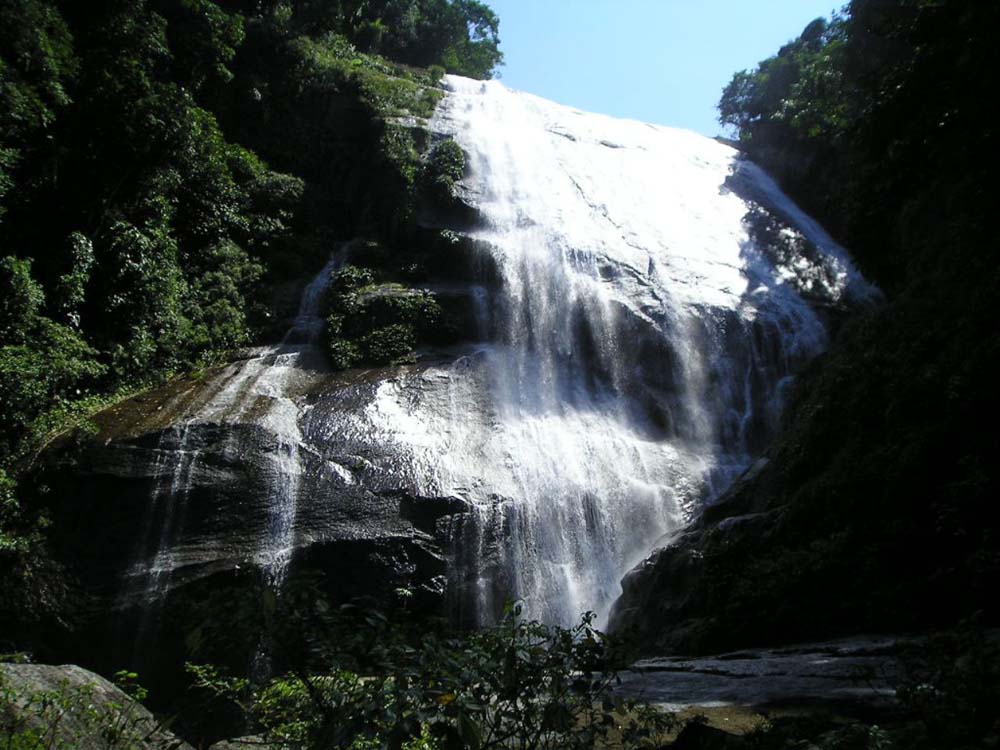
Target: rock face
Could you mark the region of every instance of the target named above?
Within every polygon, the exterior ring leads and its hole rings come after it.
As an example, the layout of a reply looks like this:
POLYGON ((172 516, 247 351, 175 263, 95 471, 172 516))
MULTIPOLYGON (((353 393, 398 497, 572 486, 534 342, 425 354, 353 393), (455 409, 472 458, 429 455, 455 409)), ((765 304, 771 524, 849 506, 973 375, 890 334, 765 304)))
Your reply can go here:
POLYGON ((417 614, 446 614, 446 517, 467 510, 461 498, 422 495, 412 480, 412 468, 391 447, 374 438, 367 415, 380 388, 406 377, 412 397, 438 381, 420 374, 428 368, 388 368, 335 375, 318 347, 324 289, 344 257, 338 253, 304 289, 299 312, 281 344, 252 351, 199 380, 184 379, 116 405, 96 416, 93 433, 81 431, 50 447, 36 473, 37 484, 46 486, 55 526, 52 543, 86 596, 71 622, 92 666, 108 673, 127 665, 161 685, 184 679, 178 670, 212 630, 230 644, 210 657, 241 669, 267 659, 264 608, 288 587, 302 583, 334 603, 362 597, 393 607, 403 591, 408 610, 417 614))
POLYGON ((822 643, 804 644, 772 649, 747 650, 700 658, 653 658, 637 662, 621 675, 622 683, 616 690, 623 696, 644 700, 670 711, 709 707, 720 704, 763 710, 777 706, 806 705, 832 707, 886 707, 895 701, 895 687, 900 675, 899 656, 910 641, 888 637, 874 638, 859 637, 822 643))
POLYGON ((774 468, 768 458, 760 458, 716 501, 701 508, 691 522, 627 574, 622 581, 623 595, 616 601, 609 620, 609 630, 633 637, 647 653, 705 652, 726 640, 714 640, 714 596, 726 582, 717 580, 712 564, 714 553, 740 548, 766 546, 781 525, 782 509, 771 505, 767 489, 774 468))
POLYGON ((995 479, 988 468, 995 465, 992 415, 996 392, 986 363, 958 387, 953 364, 980 345, 980 328, 939 317, 940 298, 907 293, 846 326, 832 349, 802 376, 787 411, 785 430, 767 452, 769 461, 732 488, 719 503, 706 507, 686 528, 627 575, 611 621, 613 630, 633 632, 646 654, 711 652, 771 644, 823 639, 853 632, 902 632, 951 627, 972 615, 988 625, 1000 621, 996 546, 995 479), (969 467, 984 467, 971 480, 969 467))
POLYGON ((413 380, 403 379, 380 387, 368 425, 403 457, 422 495, 467 498, 472 512, 454 518, 459 618, 472 626, 493 622, 506 600, 520 600, 527 615, 567 626, 592 609, 602 622, 620 591, 619 578, 663 537, 681 526, 692 509, 724 489, 773 438, 784 388, 796 370, 826 344, 827 310, 867 296, 869 291, 842 249, 788 200, 768 177, 726 147, 693 134, 581 113, 492 83, 448 77, 449 94, 439 107, 431 127, 456 141, 465 154, 466 171, 455 187, 481 220, 453 231, 483 247, 498 284, 485 285, 478 311, 480 339, 454 359, 413 380), (768 218, 757 228, 745 220, 752 210, 768 218))
MULTIPOLYGON (((324 323, 323 297, 331 274, 349 260, 339 251, 305 288, 298 314, 283 342, 251 352, 199 380, 184 379, 116 406, 95 417, 96 430, 65 439, 47 452, 37 474, 55 518, 54 545, 87 596, 74 623, 102 671, 133 664, 148 674, 139 656, 178 666, 218 622, 267 619, 268 602, 303 581, 335 601, 361 595, 392 603, 403 588, 411 611, 447 615, 465 625, 489 624, 510 600, 521 600, 529 616, 569 625, 586 609, 607 615, 625 571, 741 473, 773 436, 788 380, 826 345, 829 311, 869 292, 842 249, 783 196, 770 179, 727 147, 693 134, 587 115, 491 84, 449 78, 450 93, 431 126, 438 137, 452 136, 468 156, 466 175, 455 186, 456 204, 474 209, 477 221, 435 216, 453 227, 436 235, 427 284, 462 321, 452 342, 420 353, 419 364, 333 374, 317 346, 324 323), (767 219, 763 234, 746 222, 751 209, 767 219)), ((357 293, 365 317, 378 305, 397 308, 408 300, 384 286, 357 293)), ((248 642, 229 662, 257 663, 262 642, 248 642)), ((679 567, 696 576, 696 565, 682 560, 679 567)))
POLYGON ((54 543, 88 597, 74 624, 95 665, 105 672, 128 666, 156 672, 156 662, 184 664, 184 640, 208 618, 226 616, 213 611, 212 596, 254 598, 318 570, 327 573, 317 585, 333 602, 367 596, 392 604, 397 590, 406 588, 408 605, 415 612, 443 615, 446 609, 445 518, 466 508, 458 498, 422 497, 407 491, 405 467, 393 467, 391 454, 375 453, 367 437, 352 430, 352 416, 366 408, 379 384, 400 375, 396 369, 338 377, 310 363, 310 352, 275 353, 269 350, 216 371, 203 382, 184 380, 118 405, 96 417, 97 434, 74 437, 51 449, 36 476, 50 488, 55 526, 54 543), (237 383, 241 394, 231 399, 224 391, 237 383), (287 368, 273 361, 288 358, 287 368))
MULTIPOLYGON (((337 553, 351 558, 350 547, 369 544, 385 561, 366 572, 363 564, 337 584, 347 593, 360 593, 415 582, 407 577, 408 557, 441 559, 435 549, 435 515, 453 509, 445 500, 412 497, 378 473, 359 437, 340 433, 324 434, 311 431, 309 420, 292 445, 281 427, 249 418, 230 423, 228 416, 188 424, 191 414, 177 407, 176 399, 204 399, 214 384, 184 382, 125 403, 98 418, 99 423, 118 414, 141 418, 147 413, 174 423, 147 430, 135 424, 117 424, 117 434, 102 430, 69 453, 58 454, 46 471, 53 488, 72 500, 59 506, 60 525, 89 541, 77 553, 91 556, 81 571, 94 579, 91 591, 124 574, 127 580, 119 603, 126 606, 151 593, 162 593, 200 579, 252 566, 278 574, 277 565, 289 566, 307 549, 312 557, 340 544, 337 553), (282 494, 281 482, 294 482, 295 507, 290 512, 287 548, 268 547, 276 522, 275 495, 282 494)), ((299 394, 281 396, 309 401, 311 410, 344 412, 363 407, 374 384, 318 376, 299 394), (312 385, 324 391, 322 396, 308 393, 312 385)), ((213 376, 217 384, 227 382, 254 360, 237 362, 213 376)), ((435 589, 432 574, 418 584, 435 589)), ((264 404, 250 403, 247 410, 268 408, 264 404)))
MULTIPOLYGON (((35 733, 44 738, 44 747, 65 747, 77 750, 112 750, 116 748, 136 750, 193 750, 190 746, 165 729, 150 712, 113 684, 98 675, 73 665, 55 666, 27 664, 0 664, 0 743, 12 741, 14 747, 22 747, 17 741, 35 733)), ((36 747, 33 743, 26 741, 23 746, 36 747)))

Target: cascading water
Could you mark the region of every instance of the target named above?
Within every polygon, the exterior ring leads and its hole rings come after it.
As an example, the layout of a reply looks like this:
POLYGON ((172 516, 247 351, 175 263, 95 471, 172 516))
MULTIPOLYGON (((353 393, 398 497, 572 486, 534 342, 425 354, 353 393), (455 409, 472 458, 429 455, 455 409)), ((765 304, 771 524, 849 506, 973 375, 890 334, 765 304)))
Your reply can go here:
POLYGON ((453 517, 450 533, 455 556, 452 584, 458 619, 475 624, 492 620, 506 599, 520 599, 528 614, 551 622, 570 623, 585 609, 604 617, 620 591, 619 578, 683 520, 692 507, 728 487, 773 432, 784 386, 800 364, 823 349, 826 327, 809 299, 830 302, 870 293, 840 248, 785 197, 765 174, 721 143, 684 131, 579 112, 493 83, 447 77, 450 92, 435 117, 434 130, 457 140, 469 158, 461 193, 480 213, 481 223, 466 235, 487 247, 500 276, 478 321, 488 340, 451 363, 383 382, 358 428, 394 446, 418 495, 460 497, 471 503, 471 512, 453 517), (744 218, 756 202, 789 225, 781 232, 814 252, 783 258, 752 240, 744 218))
MULTIPOLYGON (((197 433, 208 426, 251 423, 270 436, 266 477, 268 519, 262 524, 265 532, 257 536, 256 549, 246 551, 248 561, 256 565, 263 573, 266 584, 277 590, 283 583, 294 546, 299 487, 303 471, 302 460, 303 441, 299 423, 301 411, 289 392, 306 358, 321 358, 316 345, 325 324, 320 314, 324 291, 341 259, 335 254, 304 290, 296 318, 281 344, 257 350, 254 357, 229 366, 201 389, 201 397, 182 409, 189 415, 173 428, 164 432, 158 444, 153 471, 156 482, 152 502, 123 594, 124 601, 138 598, 144 608, 138 641, 157 615, 174 571, 185 566, 185 556, 195 558, 197 551, 178 545, 194 476, 206 441, 197 433)), ((246 438, 230 430, 223 450, 236 462, 246 438)))

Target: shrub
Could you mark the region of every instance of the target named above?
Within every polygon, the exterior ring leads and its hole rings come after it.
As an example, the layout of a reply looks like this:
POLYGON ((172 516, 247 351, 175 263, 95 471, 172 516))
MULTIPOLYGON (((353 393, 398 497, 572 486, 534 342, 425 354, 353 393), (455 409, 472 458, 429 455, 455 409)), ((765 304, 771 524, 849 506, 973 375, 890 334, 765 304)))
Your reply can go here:
POLYGON ((44 293, 31 274, 31 261, 8 256, 0 260, 0 343, 23 343, 34 327, 44 303, 44 293))
POLYGON ((59 278, 57 286, 58 306, 63 319, 73 327, 79 329, 81 322, 80 311, 85 299, 86 286, 89 281, 94 263, 94 254, 93 245, 89 238, 79 232, 73 232, 68 239, 70 269, 59 278))
POLYGON ((417 635, 377 611, 347 607, 331 611, 323 607, 283 617, 306 650, 298 652, 303 658, 291 672, 257 687, 244 680, 226 678, 209 666, 189 666, 199 687, 240 706, 265 742, 300 748, 475 748, 479 750, 515 750, 531 748, 656 747, 661 734, 674 725, 673 717, 613 695, 619 646, 593 628, 593 615, 588 612, 574 628, 551 627, 522 618, 518 607, 509 610, 500 625, 455 637, 426 628, 417 635))
POLYGON ((974 622, 970 621, 952 631, 938 635, 927 643, 915 647, 904 657, 904 677, 896 689, 901 705, 919 719, 926 731, 930 747, 978 747, 996 728, 996 708, 1000 699, 1000 643, 988 637, 974 622))
POLYGON ((356 344, 346 340, 338 338, 331 338, 328 343, 327 352, 332 366, 336 369, 347 369, 356 365, 363 358, 356 344))
POLYGON ((72 329, 42 318, 35 328, 32 343, 0 347, 0 457, 10 451, 14 443, 25 435, 31 422, 48 409, 68 399, 78 398, 100 379, 106 368, 97 361, 97 353, 72 329))
POLYGON ((24 551, 29 542, 29 538, 22 533, 23 516, 19 502, 16 496, 16 482, 6 474, 4 470, 0 468, 0 556, 24 551))
POLYGON ((340 370, 362 362, 377 365, 398 363, 407 359, 422 338, 426 337, 440 320, 441 312, 438 303, 429 292, 411 289, 396 283, 374 284, 375 274, 370 269, 349 265, 336 272, 330 287, 327 305, 331 311, 327 318, 327 350, 333 366, 340 370))
POLYGON ((360 340, 360 348, 364 359, 370 363, 380 365, 397 363, 406 358, 414 348, 416 343, 416 336, 412 326, 404 324, 393 324, 370 332, 360 340))
POLYGON ((430 153, 424 166, 423 177, 424 186, 433 200, 446 202, 455 196, 455 183, 464 177, 466 165, 465 153, 454 139, 449 138, 437 144, 430 153))

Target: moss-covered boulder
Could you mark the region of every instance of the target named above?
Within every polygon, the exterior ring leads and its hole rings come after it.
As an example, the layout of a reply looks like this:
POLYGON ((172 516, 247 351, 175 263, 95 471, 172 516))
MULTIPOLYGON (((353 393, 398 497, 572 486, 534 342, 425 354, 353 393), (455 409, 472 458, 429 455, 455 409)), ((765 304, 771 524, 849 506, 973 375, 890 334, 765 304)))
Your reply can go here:
POLYGON ((137 700, 113 683, 94 673, 73 665, 54 666, 30 664, 0 663, 0 746, 7 748, 70 748, 77 750, 192 750, 188 744, 175 736, 137 700))
POLYGON ((344 369, 361 363, 375 365, 395 364, 410 359, 418 343, 433 336, 435 327, 441 320, 441 308, 431 293, 423 289, 412 288, 398 282, 375 282, 376 274, 370 269, 349 265, 337 271, 332 283, 328 303, 330 312, 327 318, 328 353, 334 367, 344 369))

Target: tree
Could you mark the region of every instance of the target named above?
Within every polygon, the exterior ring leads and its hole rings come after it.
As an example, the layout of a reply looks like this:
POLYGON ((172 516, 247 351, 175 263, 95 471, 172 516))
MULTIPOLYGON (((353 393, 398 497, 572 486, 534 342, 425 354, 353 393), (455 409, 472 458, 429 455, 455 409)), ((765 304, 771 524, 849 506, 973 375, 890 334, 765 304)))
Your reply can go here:
POLYGON ((0 344, 20 344, 26 341, 35 328, 44 303, 44 293, 40 285, 31 276, 31 261, 8 256, 0 260, 0 344))
MULTIPOLYGON (((9 0, 0 4, 0 221, 5 213, 4 198, 16 182, 19 169, 23 170, 39 150, 44 148, 57 114, 71 103, 68 90, 78 71, 78 61, 74 54, 73 39, 65 22, 53 5, 43 0, 9 0)), ((45 174, 35 174, 20 183, 23 190, 45 174)), ((22 194, 19 200, 26 200, 29 196, 22 194)))
POLYGON ((227 12, 212 0, 156 0, 153 5, 156 12, 167 20, 167 36, 173 59, 174 79, 196 92, 209 84, 224 85, 234 79, 229 67, 244 38, 244 20, 241 15, 227 12))

